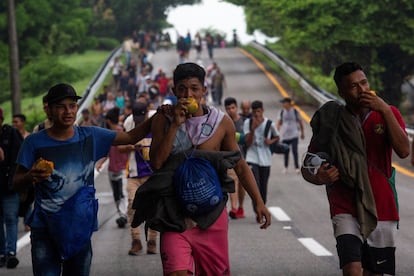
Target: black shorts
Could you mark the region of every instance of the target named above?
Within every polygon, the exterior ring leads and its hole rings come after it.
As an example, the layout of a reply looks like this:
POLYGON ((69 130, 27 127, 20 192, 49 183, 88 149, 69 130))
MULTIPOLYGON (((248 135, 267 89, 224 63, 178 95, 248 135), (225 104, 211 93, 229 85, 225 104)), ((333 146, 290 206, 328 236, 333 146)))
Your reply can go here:
POLYGON ((395 247, 388 247, 378 248, 369 246, 367 242, 362 242, 357 236, 350 234, 345 234, 337 237, 337 246, 336 244, 341 269, 347 264, 351 262, 361 262, 364 269, 376 274, 384 274, 395 275, 395 247))

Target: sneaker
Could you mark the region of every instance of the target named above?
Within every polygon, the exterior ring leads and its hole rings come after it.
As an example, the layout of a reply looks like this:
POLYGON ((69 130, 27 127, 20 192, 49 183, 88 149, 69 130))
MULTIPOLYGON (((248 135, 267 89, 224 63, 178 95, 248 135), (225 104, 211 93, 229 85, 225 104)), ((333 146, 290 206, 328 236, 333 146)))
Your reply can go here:
POLYGON ((296 171, 295 172, 298 174, 302 173, 301 172, 299 168, 298 168, 294 170, 296 171))
POLYGON ((127 219, 124 217, 123 216, 119 217, 116 221, 116 222, 119 228, 124 228, 127 223, 127 219))
POLYGON ((241 218, 245 218, 244 211, 244 209, 240 207, 239 207, 236 213, 236 218, 240 219, 241 218))
POLYGON ((129 250, 128 254, 131 255, 135 255, 133 256, 139 255, 139 254, 142 250, 142 245, 140 240, 136 239, 132 241, 131 249, 129 250))
POLYGON ((237 209, 234 208, 233 207, 229 213, 230 218, 235 219, 237 219, 237 209))
POLYGON ((4 267, 6 263, 6 257, 3 255, 1 255, 0 258, 0 267, 4 267))
POLYGON ((282 174, 286 174, 287 172, 287 168, 285 168, 282 170, 282 174))
POLYGON ((155 254, 157 253, 156 248, 156 241, 154 240, 149 240, 147 243, 147 254, 155 254))
POLYGON ((18 265, 19 261, 16 256, 15 253, 12 252, 8 254, 6 258, 6 266, 8 269, 12 269, 16 267, 18 265))

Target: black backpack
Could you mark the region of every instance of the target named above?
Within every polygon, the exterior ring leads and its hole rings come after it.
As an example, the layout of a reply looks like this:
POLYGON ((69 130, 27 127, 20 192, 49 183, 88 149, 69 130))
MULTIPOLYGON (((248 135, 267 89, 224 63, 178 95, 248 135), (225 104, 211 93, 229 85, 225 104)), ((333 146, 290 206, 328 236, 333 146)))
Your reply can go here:
MULTIPOLYGON (((289 145, 278 141, 275 142, 269 145, 269 148, 272 154, 283 154, 288 153, 290 149, 289 145)), ((271 120, 267 120, 265 127, 264 134, 264 138, 268 137, 268 136, 272 122, 271 120)), ((251 128, 252 122, 252 120, 250 119, 249 124, 251 128)), ((274 138, 273 135, 272 138, 274 138)))
POLYGON ((15 174, 17 156, 21 145, 23 141, 23 138, 16 128, 14 128, 6 124, 2 126, 2 131, 0 135, 0 146, 3 150, 4 154, 4 160, 0 162, 0 191, 12 191, 12 183, 14 172, 15 174))

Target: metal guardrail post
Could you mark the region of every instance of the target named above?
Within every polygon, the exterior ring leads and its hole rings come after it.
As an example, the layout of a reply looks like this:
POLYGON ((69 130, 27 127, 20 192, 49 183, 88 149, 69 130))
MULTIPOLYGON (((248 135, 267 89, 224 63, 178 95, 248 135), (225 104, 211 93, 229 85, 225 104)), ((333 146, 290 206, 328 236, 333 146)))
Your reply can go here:
POLYGON ((84 108, 88 108, 91 104, 96 93, 100 87, 102 83, 106 77, 110 69, 110 64, 116 56, 120 55, 122 51, 122 47, 117 47, 119 48, 114 49, 105 62, 100 68, 97 72, 92 80, 82 94, 82 98, 79 104, 79 108, 76 121, 78 123, 81 118, 81 112, 84 108))

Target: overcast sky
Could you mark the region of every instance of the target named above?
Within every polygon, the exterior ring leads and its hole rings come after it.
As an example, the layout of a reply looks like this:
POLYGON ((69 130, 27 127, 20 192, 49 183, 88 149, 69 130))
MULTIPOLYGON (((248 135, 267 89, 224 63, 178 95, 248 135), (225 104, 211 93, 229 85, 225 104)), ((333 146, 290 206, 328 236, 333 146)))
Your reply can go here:
POLYGON ((176 30, 181 35, 185 35, 189 30, 193 37, 198 30, 212 27, 227 34, 227 40, 231 40, 232 38, 233 29, 236 29, 239 38, 243 43, 247 43, 255 38, 246 34, 246 28, 244 12, 242 8, 235 5, 217 0, 203 0, 203 4, 193 5, 186 5, 173 9, 169 12, 167 20, 170 24, 174 25, 175 29, 168 30, 174 42, 176 37, 175 34, 176 30))

